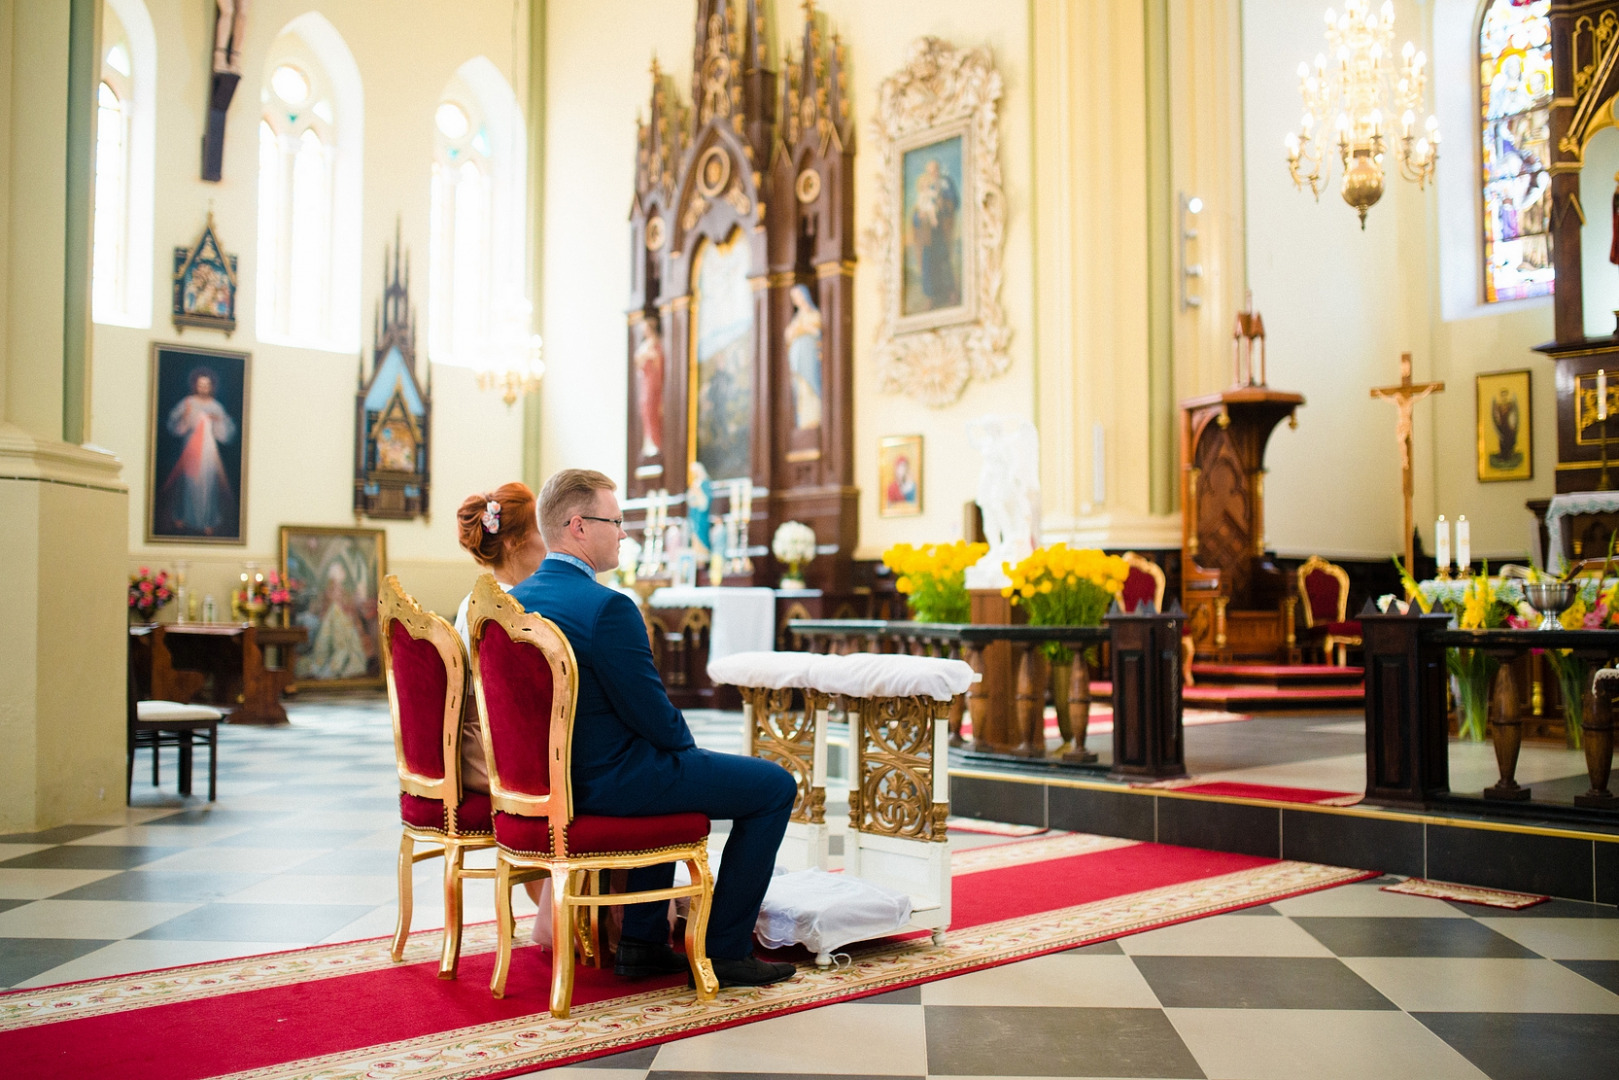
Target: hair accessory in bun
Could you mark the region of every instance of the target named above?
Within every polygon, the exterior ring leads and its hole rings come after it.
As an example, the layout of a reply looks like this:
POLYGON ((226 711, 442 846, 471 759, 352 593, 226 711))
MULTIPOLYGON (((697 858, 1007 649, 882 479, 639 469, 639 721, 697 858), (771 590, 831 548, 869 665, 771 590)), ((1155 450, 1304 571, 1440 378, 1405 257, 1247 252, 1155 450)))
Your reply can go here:
POLYGON ((491 535, 498 534, 500 527, 500 515, 501 511, 500 504, 492 499, 486 502, 486 506, 481 518, 485 532, 491 535))

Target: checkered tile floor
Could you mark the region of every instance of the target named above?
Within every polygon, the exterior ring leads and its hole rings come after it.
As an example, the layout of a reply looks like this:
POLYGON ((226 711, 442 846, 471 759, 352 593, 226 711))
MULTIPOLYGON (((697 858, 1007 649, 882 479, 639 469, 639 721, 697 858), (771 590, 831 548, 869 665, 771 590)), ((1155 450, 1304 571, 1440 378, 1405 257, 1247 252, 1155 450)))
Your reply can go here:
MULTIPOLYGON (((883 995, 729 1029, 544 1074, 552 1080, 577 1072, 585 1080, 697 1079, 702 1076, 996 1076, 1312 1078, 1579 1078, 1611 1075, 1619 1058, 1619 911, 1558 900, 1516 913, 1385 893, 1370 881, 883 995)), ((0 836, 0 987, 32 986, 391 933, 395 916, 396 789, 388 714, 380 701, 353 699, 292 705, 292 728, 221 730, 220 801, 177 797, 172 751, 164 760, 163 787, 151 788, 148 755, 137 762, 134 807, 105 818, 34 834, 0 836)), ((736 749, 737 718, 693 713, 698 741, 717 749, 736 749)), ((416 926, 439 926, 436 863, 419 868, 416 926)), ((468 919, 492 919, 492 899, 475 885, 467 890, 468 919)), ((998 837, 957 834, 953 844, 1001 843, 998 837)))

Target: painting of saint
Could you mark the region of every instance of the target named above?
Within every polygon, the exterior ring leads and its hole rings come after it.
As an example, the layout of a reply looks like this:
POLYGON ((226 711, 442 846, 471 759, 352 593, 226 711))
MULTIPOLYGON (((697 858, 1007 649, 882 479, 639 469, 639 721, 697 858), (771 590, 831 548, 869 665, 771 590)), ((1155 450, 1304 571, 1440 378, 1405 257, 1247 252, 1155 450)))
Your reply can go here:
POLYGON ((633 353, 637 392, 637 401, 642 431, 641 459, 656 458, 661 453, 663 438, 663 392, 666 360, 661 337, 661 320, 656 312, 648 312, 640 318, 642 340, 633 353))
POLYGON ((807 286, 798 283, 789 291, 794 313, 785 330, 794 414, 794 427, 799 430, 820 428, 823 409, 822 380, 822 317, 807 286))
POLYGON ((883 437, 879 446, 879 517, 912 516, 922 513, 920 482, 921 472, 922 439, 920 435, 883 437))
POLYGON ((750 476, 755 349, 754 336, 754 295, 748 276, 752 254, 738 229, 724 245, 703 241, 695 259, 692 329, 692 394, 695 404, 695 459, 704 465, 709 476, 719 480, 750 476))
POLYGON ((1526 480, 1532 478, 1533 470, 1530 435, 1530 371, 1520 370, 1479 375, 1476 380, 1477 410, 1477 458, 1478 480, 1485 481, 1526 480))
POLYGON ((192 248, 178 247, 174 249, 173 290, 173 317, 175 328, 198 327, 222 330, 228 334, 235 329, 236 267, 236 256, 222 253, 210 214, 201 236, 192 248))
POLYGON ((247 354, 153 345, 151 440, 147 540, 168 541, 242 543, 243 455, 247 354))
POLYGON ((902 183, 903 274, 900 316, 920 315, 962 306, 965 286, 962 211, 963 136, 958 134, 905 151, 903 156, 902 183))
POLYGON ((293 595, 291 614, 293 622, 308 632, 292 661, 298 681, 348 685, 376 684, 382 677, 378 632, 377 597, 380 578, 385 572, 382 530, 285 526, 281 529, 283 574, 308 584, 293 595))

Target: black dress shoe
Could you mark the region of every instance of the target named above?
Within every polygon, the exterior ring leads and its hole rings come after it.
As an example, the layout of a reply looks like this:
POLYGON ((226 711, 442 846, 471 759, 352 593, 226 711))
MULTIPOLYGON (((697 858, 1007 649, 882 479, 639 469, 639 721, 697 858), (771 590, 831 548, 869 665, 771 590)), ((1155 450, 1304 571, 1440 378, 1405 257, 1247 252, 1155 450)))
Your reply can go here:
MULTIPOLYGON (((796 966, 790 963, 766 961, 753 956, 742 959, 727 959, 711 958, 711 962, 720 987, 750 987, 767 985, 791 978, 798 972, 796 966)), ((694 980, 689 977, 688 984, 695 986, 694 980)))
POLYGON ((690 972, 689 962, 685 955, 675 951, 667 944, 651 944, 621 939, 617 952, 614 971, 618 977, 640 978, 690 972))

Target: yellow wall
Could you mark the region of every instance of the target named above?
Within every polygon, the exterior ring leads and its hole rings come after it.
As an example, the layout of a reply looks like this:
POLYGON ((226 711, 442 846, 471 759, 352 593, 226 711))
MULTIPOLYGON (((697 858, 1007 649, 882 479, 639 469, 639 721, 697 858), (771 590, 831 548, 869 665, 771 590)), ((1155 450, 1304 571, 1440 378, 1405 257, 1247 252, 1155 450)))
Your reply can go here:
MULTIPOLYGON (((373 312, 382 287, 384 245, 392 243, 397 216, 413 264, 412 303, 425 321, 434 108, 459 65, 482 53, 521 91, 511 67, 526 64, 510 0, 388 0, 386 18, 372 0, 260 0, 252 6, 244 78, 229 113, 222 183, 204 183, 198 176, 212 46, 212 5, 183 0, 147 0, 159 48, 153 328, 95 327, 92 440, 122 457, 129 490, 128 564, 172 568, 177 558, 189 559, 197 592, 217 594, 220 606, 243 560, 276 565, 281 524, 352 525, 351 495, 357 355, 260 343, 254 339, 255 313, 258 112, 266 49, 289 20, 314 8, 341 33, 363 80, 365 113, 362 199, 360 341, 370 350, 373 312), (240 547, 145 543, 151 341, 157 340, 252 353, 245 487, 247 543, 240 547), (168 284, 174 246, 192 243, 211 205, 224 246, 239 258, 238 328, 233 335, 172 327, 168 284)), ((386 524, 389 565, 424 602, 443 610, 457 603, 472 578, 473 566, 455 543, 454 511, 464 497, 521 475, 522 411, 477 388, 467 370, 435 365, 431 520, 386 524)), ((426 354, 426 322, 418 328, 418 351, 426 354)))
MULTIPOLYGON (((621 480, 625 477, 625 402, 628 395, 624 329, 630 266, 627 214, 634 192, 635 120, 648 109, 652 54, 689 97, 695 3, 663 0, 625 0, 611 4, 553 2, 548 5, 544 305, 547 352, 542 454, 545 472, 567 466, 597 467, 621 480)), ((847 47, 852 112, 856 126, 856 221, 865 229, 880 179, 868 129, 880 81, 903 66, 910 42, 923 35, 938 36, 963 49, 988 44, 1003 78, 1001 159, 1008 217, 1003 298, 1012 332, 1010 370, 996 380, 971 384, 959 402, 943 409, 930 408, 899 395, 880 394, 871 356, 878 309, 876 260, 863 253, 855 278, 855 480, 861 490, 859 556, 873 556, 889 543, 959 536, 963 505, 975 495, 980 458, 963 437, 966 421, 989 412, 1034 416, 1034 376, 1029 29, 1025 5, 967 0, 827 0, 817 4, 847 47), (924 515, 885 520, 876 516, 877 444, 884 434, 924 435, 924 515)), ((803 23, 798 2, 766 3, 772 49, 800 41, 803 23)))

